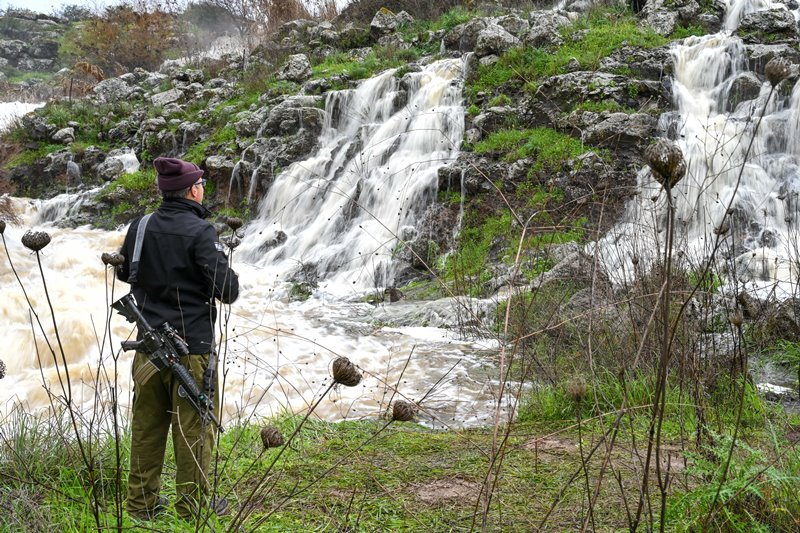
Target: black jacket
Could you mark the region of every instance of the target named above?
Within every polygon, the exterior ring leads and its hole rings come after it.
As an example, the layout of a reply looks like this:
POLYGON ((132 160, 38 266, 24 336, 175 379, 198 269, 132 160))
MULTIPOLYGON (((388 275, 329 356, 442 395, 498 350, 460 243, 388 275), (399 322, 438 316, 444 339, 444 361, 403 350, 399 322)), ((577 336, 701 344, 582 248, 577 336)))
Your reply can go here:
MULTIPOLYGON (((168 321, 187 342, 191 354, 208 354, 213 344, 213 329, 217 314, 215 298, 227 304, 237 299, 239 290, 238 277, 229 265, 213 226, 204 219, 211 213, 199 203, 182 199, 165 199, 159 208, 149 219, 144 237, 138 269, 138 280, 131 289, 143 315, 154 328, 168 321)), ((130 225, 120 252, 126 259, 118 271, 118 279, 127 282, 130 274, 130 266, 140 219, 136 218, 130 225)))

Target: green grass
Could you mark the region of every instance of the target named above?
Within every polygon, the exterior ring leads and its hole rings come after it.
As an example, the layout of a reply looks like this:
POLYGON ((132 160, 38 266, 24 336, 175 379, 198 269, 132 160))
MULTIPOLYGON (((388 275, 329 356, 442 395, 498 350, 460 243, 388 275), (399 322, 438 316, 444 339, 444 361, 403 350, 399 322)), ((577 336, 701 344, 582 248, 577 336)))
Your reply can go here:
POLYGON ((473 148, 474 152, 479 154, 494 153, 500 155, 502 160, 509 162, 531 157, 535 159, 531 169, 532 173, 542 170, 557 170, 564 161, 576 157, 588 151, 578 139, 549 128, 536 128, 534 129, 505 129, 492 133, 485 139, 475 144, 473 148))
POLYGON ((649 48, 665 45, 669 40, 650 29, 641 27, 638 23, 638 18, 628 11, 620 11, 605 9, 598 9, 578 19, 572 24, 560 30, 564 44, 554 50, 526 47, 509 50, 493 65, 480 67, 476 81, 467 87, 467 94, 472 98, 479 92, 494 92, 508 84, 518 87, 528 85, 530 90, 535 90, 539 80, 565 72, 565 67, 574 58, 578 60, 582 70, 593 70, 599 68, 600 60, 624 45, 649 48), (577 41, 573 39, 576 33, 586 31, 585 35, 577 41))
MULTIPOLYGON (((287 438, 300 428, 288 448, 262 451, 258 425, 243 426, 230 424, 219 443, 218 493, 227 495, 235 513, 263 479, 245 529, 256 528, 256 521, 265 518, 258 531, 359 530, 445 531, 470 529, 482 483, 489 469, 494 431, 490 428, 441 431, 414 424, 373 419, 330 423, 285 414, 269 422, 287 438)), ((581 470, 577 425, 578 405, 565 386, 535 387, 504 443, 501 483, 495 486, 488 519, 499 530, 535 531, 553 503, 558 501, 544 528, 561 531, 585 517, 585 498, 581 470)), ((0 435, 9 446, 0 447, 1 530, 94 530, 94 520, 85 486, 87 475, 73 442, 59 438, 69 427, 19 414, 0 425, 0 435)), ((720 498, 726 505, 713 523, 725 530, 763 530, 769 524, 786 531, 799 507, 792 495, 800 470, 797 451, 791 450, 777 462, 770 453, 770 442, 781 443, 782 435, 776 432, 766 439, 740 439, 720 498)), ((593 488, 606 457, 620 477, 607 475, 594 507, 598 530, 625 530, 625 514, 611 511, 621 506, 620 484, 631 502, 636 500, 638 477, 630 466, 632 445, 644 454, 653 391, 651 378, 640 376, 629 380, 626 407, 630 408, 615 438, 613 451, 607 456, 604 446, 588 464, 593 488)), ((728 433, 711 434, 715 442, 696 449, 686 441, 687 472, 674 472, 675 482, 670 486, 667 516, 668 530, 696 530, 710 506, 732 441, 728 433)), ((615 377, 601 371, 595 384, 589 378, 585 397, 580 404, 584 455, 612 426, 625 394, 615 377)), ((102 529, 115 527, 113 493, 126 490, 128 436, 122 441, 122 485, 117 486, 114 441, 107 434, 94 441, 92 452, 97 459, 98 494, 104 506, 99 517, 102 529)), ((673 387, 668 393, 665 444, 685 436, 694 423, 689 406, 673 387)), ((177 519, 171 508, 147 526, 158 531, 194 531, 194 525, 177 519)), ((162 493, 174 502, 174 459, 168 450, 162 493)), ((232 516, 212 519, 211 528, 219 531, 231 526, 232 516)), ((132 529, 136 525, 124 514, 123 527, 132 529)), ((762 426, 774 414, 762 413, 762 426)))
POLYGON ((405 50, 389 47, 374 46, 369 54, 362 59, 354 58, 348 51, 329 55, 322 61, 312 67, 313 78, 323 78, 337 76, 344 76, 352 80, 359 80, 368 78, 387 69, 405 66, 409 62, 419 58, 419 51, 413 49, 405 50))

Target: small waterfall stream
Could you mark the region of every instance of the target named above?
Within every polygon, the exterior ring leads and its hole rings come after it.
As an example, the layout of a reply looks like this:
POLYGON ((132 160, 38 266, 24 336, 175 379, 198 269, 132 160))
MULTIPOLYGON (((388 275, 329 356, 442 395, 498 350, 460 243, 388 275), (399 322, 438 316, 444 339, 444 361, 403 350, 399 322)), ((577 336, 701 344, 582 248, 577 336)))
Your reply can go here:
MULTIPOLYGON (((772 85, 763 78, 763 72, 757 73, 763 81, 758 95, 731 108, 732 92, 741 78, 748 75, 746 50, 741 40, 733 34, 745 14, 765 8, 786 8, 783 4, 754 0, 730 0, 723 30, 718 34, 688 38, 671 49, 675 65, 673 94, 676 113, 665 114, 660 121, 661 130, 674 133, 674 138, 684 155, 687 165, 686 175, 673 190, 677 236, 675 249, 690 268, 699 269, 714 255, 717 271, 723 270, 739 279, 740 287, 762 296, 774 290, 779 299, 796 293, 800 260, 797 247, 800 182, 800 146, 797 141, 800 116, 800 84, 791 89, 786 80, 771 94, 772 85)), ((660 186, 645 167, 639 175, 640 196, 629 204, 623 220, 598 243, 600 255, 613 281, 623 285, 635 279, 634 262, 640 261, 638 269, 645 269, 660 257, 661 241, 666 222, 667 202, 660 186)), ((795 20, 800 16, 800 10, 794 9, 795 20)))
POLYGON ((246 261, 260 266, 281 277, 303 268, 323 280, 321 288, 327 293, 345 297, 393 284, 396 264, 392 259, 401 238, 411 238, 416 234, 415 224, 426 207, 436 198, 438 168, 455 160, 463 133, 464 119, 461 92, 462 59, 435 62, 398 80, 391 70, 365 81, 357 89, 332 92, 326 99, 324 124, 317 152, 305 161, 296 163, 278 176, 260 206, 258 220, 248 226, 241 249, 246 261), (287 238, 280 246, 265 251, 264 244, 274 242, 279 231, 287 238), (401 106, 397 100, 408 99, 401 106))

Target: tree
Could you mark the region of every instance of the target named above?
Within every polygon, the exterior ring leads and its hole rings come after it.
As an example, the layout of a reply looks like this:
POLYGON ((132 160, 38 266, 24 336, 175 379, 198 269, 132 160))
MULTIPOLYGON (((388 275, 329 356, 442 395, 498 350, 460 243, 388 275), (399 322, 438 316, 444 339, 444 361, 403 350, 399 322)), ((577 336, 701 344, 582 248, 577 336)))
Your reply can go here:
POLYGON ((118 75, 139 67, 149 70, 156 70, 171 53, 175 53, 178 43, 176 31, 176 18, 173 5, 142 1, 135 3, 127 3, 106 8, 102 16, 97 16, 85 21, 65 37, 65 54, 76 62, 84 61, 98 66, 107 73, 118 75))

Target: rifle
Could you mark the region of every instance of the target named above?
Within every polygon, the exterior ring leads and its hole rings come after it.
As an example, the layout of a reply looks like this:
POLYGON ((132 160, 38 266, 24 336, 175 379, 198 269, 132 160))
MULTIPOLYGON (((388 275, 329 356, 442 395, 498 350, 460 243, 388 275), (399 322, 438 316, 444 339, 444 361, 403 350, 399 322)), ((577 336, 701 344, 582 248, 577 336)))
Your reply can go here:
POLYGON ((180 357, 189 355, 188 346, 175 329, 168 323, 163 324, 156 329, 149 324, 141 313, 132 294, 129 293, 112 304, 112 308, 128 320, 137 324, 141 340, 121 342, 122 349, 126 351, 132 350, 144 352, 157 369, 169 368, 179 382, 178 394, 189 402, 192 407, 201 417, 204 423, 213 422, 221 433, 225 431, 213 413, 213 404, 211 399, 200 389, 192 376, 185 366, 180 363, 180 357))

